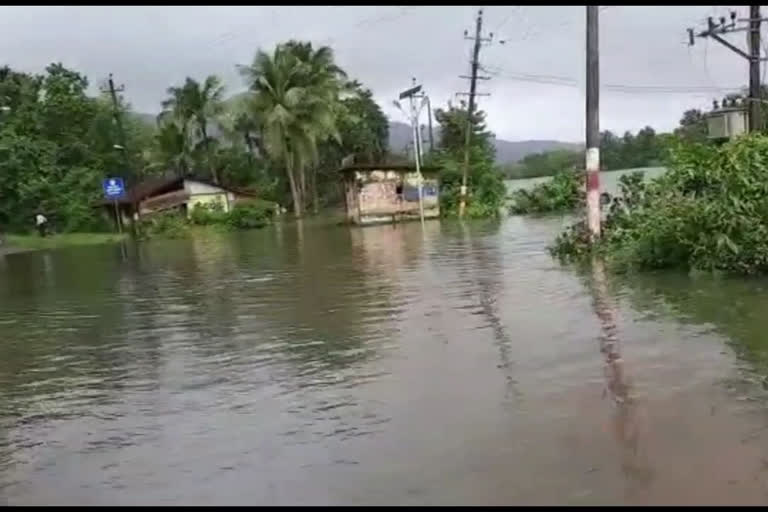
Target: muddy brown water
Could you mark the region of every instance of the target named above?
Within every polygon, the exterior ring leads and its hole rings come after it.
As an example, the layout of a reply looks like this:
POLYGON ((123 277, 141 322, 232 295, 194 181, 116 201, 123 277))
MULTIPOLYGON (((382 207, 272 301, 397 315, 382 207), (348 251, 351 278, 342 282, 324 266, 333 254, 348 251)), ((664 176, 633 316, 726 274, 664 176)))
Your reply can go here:
POLYGON ((768 315, 767 282, 664 274, 594 280, 595 273, 560 266, 544 248, 567 220, 510 218, 501 222, 413 224, 362 228, 287 225, 258 231, 180 241, 152 242, 135 248, 98 247, 9 255, 0 259, 0 504, 768 504, 768 411, 764 401, 768 315))

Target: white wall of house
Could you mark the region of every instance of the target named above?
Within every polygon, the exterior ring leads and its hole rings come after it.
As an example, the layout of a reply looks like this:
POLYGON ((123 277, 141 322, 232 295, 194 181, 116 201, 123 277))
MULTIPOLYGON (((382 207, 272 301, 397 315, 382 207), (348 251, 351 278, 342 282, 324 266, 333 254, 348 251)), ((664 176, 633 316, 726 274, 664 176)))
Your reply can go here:
POLYGON ((234 194, 216 186, 192 180, 184 180, 184 188, 189 196, 189 200, 187 204, 187 210, 190 214, 196 204, 208 204, 218 202, 222 204, 225 212, 229 212, 234 201, 234 194))

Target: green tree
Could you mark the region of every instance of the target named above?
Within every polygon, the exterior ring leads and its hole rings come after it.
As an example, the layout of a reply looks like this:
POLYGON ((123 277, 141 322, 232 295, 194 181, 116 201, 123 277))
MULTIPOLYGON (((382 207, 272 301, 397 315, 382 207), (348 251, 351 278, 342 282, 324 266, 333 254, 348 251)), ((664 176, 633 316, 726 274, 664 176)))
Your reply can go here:
MULTIPOLYGON (((471 217, 488 217, 497 215, 503 203, 506 191, 501 172, 494 166, 495 150, 493 142, 493 134, 486 128, 484 111, 479 110, 473 113, 470 124, 472 132, 470 150, 470 162, 468 178, 469 200, 466 214, 471 217)), ((443 215, 453 216, 458 214, 459 192, 461 183, 468 112, 467 105, 463 101, 458 107, 449 103, 447 109, 435 109, 435 118, 439 124, 441 135, 435 159, 442 169, 441 184, 441 211, 443 215)))
POLYGON ((333 60, 330 48, 322 47, 308 55, 307 46, 292 42, 276 46, 272 54, 259 50, 250 66, 240 66, 241 73, 253 94, 252 111, 259 123, 260 135, 265 151, 271 159, 282 164, 289 183, 295 216, 302 217, 306 196, 306 167, 318 163, 318 143, 332 137, 338 138, 336 123, 340 85, 338 77, 333 68, 322 70, 321 63, 329 64, 333 60))
POLYGON ((165 115, 170 114, 180 125, 179 130, 189 136, 193 134, 197 135, 191 141, 195 150, 199 150, 202 154, 215 184, 220 182, 212 157, 211 142, 208 132, 209 123, 221 112, 224 89, 217 76, 209 75, 202 84, 193 79, 188 77, 182 87, 169 87, 167 91, 169 96, 162 104, 165 115), (190 129, 190 124, 194 124, 197 129, 196 133, 190 129))
POLYGON ((679 127, 675 129, 674 134, 689 142, 705 142, 708 134, 706 121, 701 111, 697 109, 690 109, 685 111, 679 123, 679 127))
POLYGON ((56 228, 67 231, 102 227, 92 205, 100 198, 100 182, 106 173, 114 173, 115 139, 111 139, 111 132, 99 130, 109 113, 104 104, 86 95, 88 81, 86 77, 59 64, 53 64, 47 67, 44 75, 27 75, 4 68, 0 73, 0 93, 10 109, 2 112, 0 123, 0 198, 0 224, 17 230, 30 227, 36 211, 44 211, 56 228))

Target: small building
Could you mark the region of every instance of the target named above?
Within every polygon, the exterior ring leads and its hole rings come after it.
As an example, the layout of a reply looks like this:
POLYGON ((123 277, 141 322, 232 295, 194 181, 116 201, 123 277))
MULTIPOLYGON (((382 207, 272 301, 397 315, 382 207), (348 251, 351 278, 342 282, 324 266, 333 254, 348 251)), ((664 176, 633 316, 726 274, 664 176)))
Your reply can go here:
MULTIPOLYGON (((194 207, 198 204, 204 204, 209 205, 219 203, 225 212, 229 212, 236 202, 257 197, 255 193, 239 190, 209 182, 207 180, 189 177, 176 177, 166 178, 158 177, 145 180, 128 189, 124 197, 117 201, 123 224, 132 222, 135 216, 142 217, 150 216, 156 213, 175 209, 189 217, 194 207)), ((114 201, 104 200, 102 205, 114 219, 114 201)))
MULTIPOLYGON (((345 194, 346 217, 349 222, 356 224, 367 224, 397 222, 407 220, 418 220, 420 216, 418 176, 414 165, 386 164, 360 164, 344 167, 339 171, 342 175, 345 194)), ((439 167, 421 167, 421 174, 423 178, 422 199, 425 218, 439 218, 439 167)))

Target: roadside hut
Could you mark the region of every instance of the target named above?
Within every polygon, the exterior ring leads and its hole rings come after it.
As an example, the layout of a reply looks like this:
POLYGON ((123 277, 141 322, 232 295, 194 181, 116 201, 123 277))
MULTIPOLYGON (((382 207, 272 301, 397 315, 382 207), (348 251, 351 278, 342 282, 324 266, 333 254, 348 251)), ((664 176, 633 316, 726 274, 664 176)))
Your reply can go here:
MULTIPOLYGON (((218 203, 224 212, 229 212, 236 202, 247 199, 258 197, 253 193, 215 184, 203 179, 188 177, 158 177, 145 180, 128 189, 126 195, 117 201, 123 224, 129 224, 138 217, 150 216, 156 213, 171 210, 175 210, 189 218, 195 205, 200 204, 210 205, 218 203)), ((107 214, 114 218, 113 201, 105 200, 101 204, 107 214)))
MULTIPOLYGON (((418 220, 420 216, 418 181, 418 175, 414 165, 388 164, 359 164, 344 167, 339 171, 342 175, 345 194, 346 217, 349 222, 356 224, 388 223, 409 220, 418 220)), ((439 167, 421 167, 423 179, 422 199, 425 219, 439 218, 439 167)))

